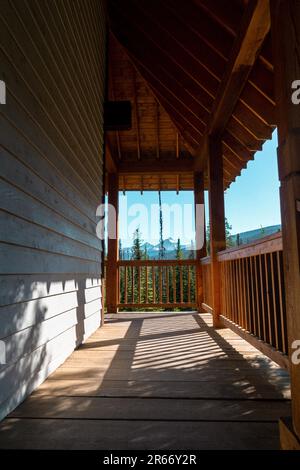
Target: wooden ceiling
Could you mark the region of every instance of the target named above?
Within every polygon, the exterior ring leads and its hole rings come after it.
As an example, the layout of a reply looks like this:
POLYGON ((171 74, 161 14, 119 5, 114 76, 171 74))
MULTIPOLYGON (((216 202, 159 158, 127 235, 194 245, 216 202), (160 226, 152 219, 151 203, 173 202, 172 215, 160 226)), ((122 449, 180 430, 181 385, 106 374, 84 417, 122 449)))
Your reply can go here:
POLYGON ((133 126, 131 131, 109 132, 107 138, 109 158, 108 170, 120 172, 120 188, 125 190, 136 189, 193 189, 193 170, 206 170, 206 135, 222 136, 224 167, 224 188, 228 187, 271 135, 275 125, 275 105, 273 89, 273 71, 267 0, 230 0, 230 9, 226 0, 109 0, 110 35, 109 46, 109 100, 131 100, 133 112, 133 126))

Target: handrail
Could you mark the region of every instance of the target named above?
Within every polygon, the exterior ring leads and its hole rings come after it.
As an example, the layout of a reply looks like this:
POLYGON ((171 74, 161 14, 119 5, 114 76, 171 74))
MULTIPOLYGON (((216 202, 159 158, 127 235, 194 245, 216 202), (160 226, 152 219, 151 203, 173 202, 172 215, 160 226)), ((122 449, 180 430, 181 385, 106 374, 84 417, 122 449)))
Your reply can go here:
MULTIPOLYGON (((282 365, 287 364, 287 330, 285 308, 285 294, 283 264, 282 239, 281 231, 248 244, 227 249, 218 253, 217 259, 220 264, 221 323, 237 332, 242 334, 259 349, 269 354, 272 359, 282 365)), ((203 287, 203 302, 202 307, 210 313, 212 309, 212 280, 210 258, 201 258, 203 287)))
POLYGON ((210 264, 211 260, 210 256, 206 256, 208 257, 201 258, 200 262, 201 262, 202 265, 206 265, 210 264))
POLYGON ((248 244, 238 246, 227 249, 218 253, 218 261, 225 261, 244 258, 258 255, 263 254, 270 253, 282 250, 282 235, 281 231, 274 234, 262 238, 248 244))
POLYGON ((177 260, 171 259, 173 260, 161 259, 156 260, 150 259, 152 260, 118 260, 117 264, 119 265, 117 266, 195 266, 197 263, 197 261, 193 259, 185 259, 177 260))

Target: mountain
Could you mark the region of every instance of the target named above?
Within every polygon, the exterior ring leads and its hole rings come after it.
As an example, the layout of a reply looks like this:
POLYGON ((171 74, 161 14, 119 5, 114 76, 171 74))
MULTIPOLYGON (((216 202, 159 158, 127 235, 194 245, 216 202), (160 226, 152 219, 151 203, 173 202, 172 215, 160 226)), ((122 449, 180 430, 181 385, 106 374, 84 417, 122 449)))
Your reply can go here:
MULTIPOLYGON (((165 247, 164 256, 165 259, 172 259, 176 258, 177 241, 170 237, 164 240, 164 249, 165 247)), ((153 244, 146 242, 140 247, 147 252, 147 256, 151 259, 158 259, 159 255, 159 250, 160 246, 158 242, 158 244, 153 244)), ((191 249, 192 242, 188 245, 181 245, 182 250, 183 258, 189 258, 191 254, 191 249)), ((122 259, 126 260, 127 259, 131 259, 131 248, 122 248, 122 259)))
MULTIPOLYGON (((273 226, 261 227, 261 228, 249 231, 244 232, 239 234, 235 234, 230 236, 230 241, 232 246, 247 244, 264 237, 280 231, 281 229, 281 225, 275 225, 273 226)), ((176 259, 177 241, 171 238, 164 239, 164 246, 165 250, 164 255, 165 259, 176 259)), ((154 245, 148 242, 146 242, 142 245, 142 249, 146 251, 149 259, 158 259, 159 255, 159 244, 154 245)), ((183 259, 194 257, 194 250, 192 250, 192 240, 191 243, 187 245, 181 245, 183 259)), ((122 249, 122 259, 127 260, 131 259, 131 248, 126 247, 122 249)))
POLYGON ((231 235, 230 240, 234 246, 239 245, 250 243, 261 238, 271 235, 280 231, 281 229, 281 225, 274 225, 272 226, 262 227, 258 229, 253 230, 244 232, 237 234, 231 235))

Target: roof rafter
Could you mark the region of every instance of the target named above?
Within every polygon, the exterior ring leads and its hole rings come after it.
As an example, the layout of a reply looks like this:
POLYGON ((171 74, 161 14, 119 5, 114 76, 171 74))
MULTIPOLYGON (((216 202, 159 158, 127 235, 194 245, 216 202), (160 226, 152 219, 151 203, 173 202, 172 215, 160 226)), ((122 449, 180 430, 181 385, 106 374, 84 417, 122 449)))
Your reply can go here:
MULTIPOLYGON (((211 135, 222 135, 238 101, 248 79, 253 66, 258 55, 264 40, 269 30, 270 26, 269 0, 250 0, 243 16, 239 33, 235 41, 225 74, 218 91, 214 104, 212 112, 207 129, 207 133, 211 135)), ((204 140, 201 141, 199 155, 195 163, 196 169, 204 169, 206 156, 203 151, 204 147, 204 140)))

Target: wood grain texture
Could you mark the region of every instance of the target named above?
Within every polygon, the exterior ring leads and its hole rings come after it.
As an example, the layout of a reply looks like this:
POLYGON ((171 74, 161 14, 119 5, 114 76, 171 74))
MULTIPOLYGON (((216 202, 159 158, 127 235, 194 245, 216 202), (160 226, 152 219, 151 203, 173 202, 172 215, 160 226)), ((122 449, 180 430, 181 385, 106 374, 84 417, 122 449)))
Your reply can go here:
MULTIPOLYGON (((229 329, 215 330, 212 326, 211 315, 192 312, 169 313, 165 312, 108 314, 104 326, 98 330, 78 349, 21 405, 0 425, 0 448, 123 449, 187 449, 279 449, 278 418, 290 412, 288 374, 260 352, 229 329)), ((68 341, 72 341, 72 336, 68 336, 68 341)))

